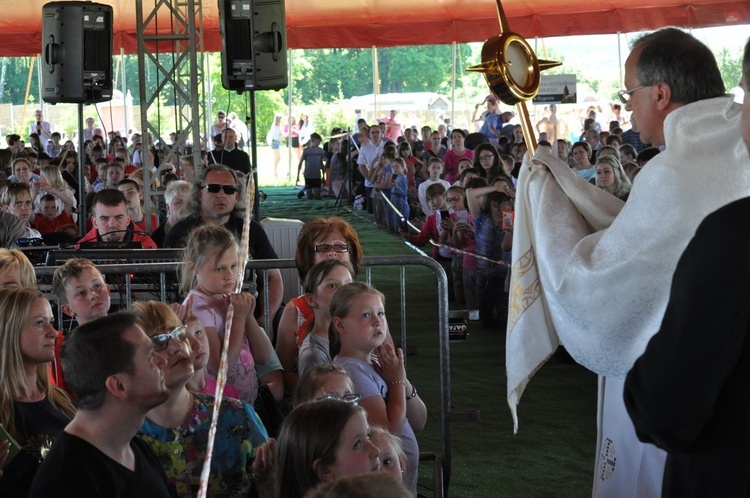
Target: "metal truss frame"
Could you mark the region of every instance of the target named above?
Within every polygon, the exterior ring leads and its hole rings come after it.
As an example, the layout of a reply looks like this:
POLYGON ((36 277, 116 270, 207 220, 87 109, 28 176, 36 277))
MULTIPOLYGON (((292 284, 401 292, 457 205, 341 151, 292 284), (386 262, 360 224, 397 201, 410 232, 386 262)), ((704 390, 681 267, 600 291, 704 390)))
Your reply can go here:
MULTIPOLYGON (((207 58, 204 53, 203 32, 202 0, 154 0, 151 11, 144 11, 144 0, 136 0, 136 12, 138 52, 139 86, 141 98, 140 119, 142 134, 141 153, 144 165, 151 163, 148 157, 151 153, 147 133, 154 137, 161 137, 160 124, 149 121, 149 110, 160 104, 159 94, 166 88, 171 88, 175 95, 176 115, 177 146, 170 149, 164 162, 187 150, 186 143, 192 142, 192 152, 196 176, 200 174, 201 164, 201 128, 210 126, 202 104, 206 100, 208 80, 206 76, 207 58), (153 92, 149 94, 146 87, 147 65, 156 69, 158 83, 153 92), (160 60, 161 49, 171 54, 171 66, 166 65, 164 57, 160 60)), ((146 166, 143 170, 144 176, 144 207, 147 214, 152 212, 151 189, 152 170, 146 166)), ((154 229, 150 225, 151 217, 146 217, 146 232, 154 229)))

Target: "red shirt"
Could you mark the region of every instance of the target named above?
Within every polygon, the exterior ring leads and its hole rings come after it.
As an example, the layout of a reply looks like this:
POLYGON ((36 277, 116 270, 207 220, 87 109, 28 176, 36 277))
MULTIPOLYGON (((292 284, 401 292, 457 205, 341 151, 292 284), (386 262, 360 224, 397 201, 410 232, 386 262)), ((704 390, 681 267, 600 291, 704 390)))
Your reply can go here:
MULTIPOLYGON (((48 221, 44 218, 38 215, 35 221, 36 229, 43 235, 49 233, 55 232, 59 227, 67 225, 75 225, 74 219, 64 211, 52 221, 48 221)), ((76 229, 77 231, 77 224, 76 229)))
MULTIPOLYGON (((147 232, 146 227, 146 218, 145 215, 141 222, 132 221, 133 225, 135 226, 136 230, 143 232, 147 232)), ((155 214, 151 214, 151 230, 152 232, 157 229, 159 225, 157 216, 155 214)))
MULTIPOLYGON (((149 237, 138 233, 133 233, 131 241, 140 242, 143 249, 156 249, 157 247, 153 240, 149 237)), ((99 234, 97 229, 93 228, 84 236, 74 248, 79 249, 79 244, 83 242, 95 242, 100 240, 99 234)), ((131 224, 130 229, 132 229, 135 227, 131 224)))
POLYGON ((64 390, 72 396, 72 393, 68 391, 64 381, 61 359, 61 349, 64 337, 62 332, 58 331, 54 349, 55 355, 54 361, 50 362, 49 369, 49 378, 51 383, 59 388, 64 390))

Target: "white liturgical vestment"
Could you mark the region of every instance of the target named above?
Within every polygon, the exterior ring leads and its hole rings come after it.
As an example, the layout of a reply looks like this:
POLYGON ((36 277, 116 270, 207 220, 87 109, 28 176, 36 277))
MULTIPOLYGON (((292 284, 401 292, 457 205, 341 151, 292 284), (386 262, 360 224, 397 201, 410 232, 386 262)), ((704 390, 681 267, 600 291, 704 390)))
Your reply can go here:
POLYGON ((511 292, 506 349, 508 401, 518 430, 517 406, 526 385, 561 342, 576 361, 599 375, 598 432, 593 495, 610 498, 660 496, 665 453, 654 446, 638 442, 624 406, 622 390, 626 374, 659 328, 668 300, 672 276, 678 260, 703 218, 721 206, 750 194, 750 159, 740 134, 741 107, 728 96, 701 101, 678 108, 668 115, 664 124, 665 150, 650 161, 636 178, 627 204, 577 177, 566 164, 541 149, 532 160, 525 160, 518 184, 513 250, 511 292))

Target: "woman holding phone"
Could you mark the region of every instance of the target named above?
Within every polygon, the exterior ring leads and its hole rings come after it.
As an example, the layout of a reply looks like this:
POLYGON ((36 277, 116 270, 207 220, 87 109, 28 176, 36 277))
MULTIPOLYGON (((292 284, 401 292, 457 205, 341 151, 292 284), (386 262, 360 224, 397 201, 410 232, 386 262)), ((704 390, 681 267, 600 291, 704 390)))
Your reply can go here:
POLYGON ((508 259, 506 253, 509 249, 508 245, 512 239, 512 222, 508 218, 508 214, 513 212, 512 193, 507 180, 503 181, 496 180, 493 185, 467 189, 466 196, 469 210, 474 218, 476 254, 484 257, 476 260, 476 288, 478 309, 481 323, 484 328, 504 327, 507 319, 508 307, 508 293, 504 290, 508 269, 508 259))
MULTIPOLYGON (((70 422, 75 410, 67 394, 49 383, 49 364, 53 361, 57 332, 52 324, 53 316, 49 302, 37 289, 0 290, 0 314, 3 318, 0 328, 0 418, 4 431, 16 441, 21 449, 12 460, 0 462, 4 472, 0 480, 0 496, 27 496, 36 471, 56 436, 70 422)), ((0 447, 0 459, 8 460, 6 451, 11 447, 6 443, 0 447)))

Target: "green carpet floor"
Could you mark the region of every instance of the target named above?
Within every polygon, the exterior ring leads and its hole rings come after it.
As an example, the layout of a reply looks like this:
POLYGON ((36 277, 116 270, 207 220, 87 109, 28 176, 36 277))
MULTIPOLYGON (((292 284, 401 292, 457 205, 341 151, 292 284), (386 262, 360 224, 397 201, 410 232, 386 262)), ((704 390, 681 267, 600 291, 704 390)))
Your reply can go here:
MULTIPOLYGON (((505 337, 504 331, 482 329, 478 322, 470 322, 467 341, 451 343, 451 392, 453 413, 478 412, 479 420, 452 423, 452 474, 449 491, 451 497, 590 497, 594 463, 596 396, 596 376, 576 364, 553 359, 538 372, 527 388, 519 407, 520 426, 518 435, 513 435, 512 419, 506 402, 505 337)), ((430 410, 428 425, 418 436, 421 451, 440 452, 439 375, 435 279, 427 269, 410 267, 407 271, 407 342, 417 353, 407 357, 407 372, 430 410)), ((297 219, 304 221, 320 216, 340 215, 355 227, 367 256, 413 254, 400 237, 388 233, 376 226, 371 215, 360 211, 336 210, 333 200, 310 201, 297 199, 294 187, 262 187, 268 197, 261 206, 261 217, 297 219)), ((386 310, 395 341, 400 337, 400 311, 397 270, 374 268, 373 284, 386 294, 386 310)), ((432 496, 431 466, 423 463, 420 467, 420 495, 432 496)))

